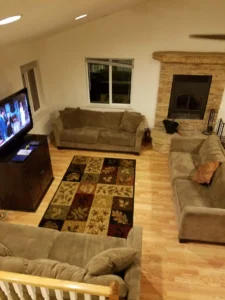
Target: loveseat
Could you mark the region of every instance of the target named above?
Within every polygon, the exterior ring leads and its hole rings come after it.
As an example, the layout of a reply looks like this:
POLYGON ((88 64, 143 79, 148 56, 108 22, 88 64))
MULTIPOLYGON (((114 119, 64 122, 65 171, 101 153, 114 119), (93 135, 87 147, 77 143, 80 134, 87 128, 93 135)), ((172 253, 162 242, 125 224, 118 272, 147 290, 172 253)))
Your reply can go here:
POLYGON ((178 225, 180 243, 189 240, 212 242, 221 243, 225 243, 225 157, 224 150, 217 136, 213 135, 206 139, 188 138, 172 138, 169 156, 169 167, 171 178, 178 225), (206 163, 211 161, 217 161, 221 163, 214 175, 210 184, 200 184, 193 181, 194 175, 201 164, 206 163))
POLYGON ((85 110, 78 108, 66 108, 62 111, 59 111, 60 115, 54 121, 52 127, 56 144, 58 148, 73 148, 78 149, 99 150, 108 151, 129 152, 139 154, 141 150, 141 144, 143 136, 145 124, 145 117, 139 113, 127 111, 121 112, 106 112, 90 110, 85 110))
MULTIPOLYGON (((66 232, 60 232, 52 229, 40 228, 22 225, 11 224, 0 222, 0 270, 4 271, 65 280, 76 282, 83 282, 93 284, 109 286, 111 281, 117 281, 120 286, 120 299, 139 300, 140 294, 140 283, 142 239, 142 229, 139 227, 133 227, 129 233, 127 239, 66 232)), ((6 299, 0 289, 0 300, 6 299)))

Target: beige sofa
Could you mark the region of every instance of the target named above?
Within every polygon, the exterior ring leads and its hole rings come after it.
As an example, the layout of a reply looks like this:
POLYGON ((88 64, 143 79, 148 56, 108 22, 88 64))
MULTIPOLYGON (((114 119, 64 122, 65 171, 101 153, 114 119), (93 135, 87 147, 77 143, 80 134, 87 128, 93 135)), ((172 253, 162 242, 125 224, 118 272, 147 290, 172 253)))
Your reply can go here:
MULTIPOLYGON (((120 288, 120 298, 130 300, 139 300, 140 294, 141 255, 142 247, 142 229, 139 227, 133 227, 129 233, 127 239, 110 237, 98 236, 86 234, 63 232, 56 231, 56 230, 11 224, 0 222, 0 270, 5 271, 58 279, 108 286, 113 281, 118 281, 120 288), (126 255, 126 257, 121 256, 122 261, 119 261, 119 269, 122 265, 129 255, 130 257, 129 266, 117 274, 116 269, 116 264, 112 263, 114 270, 110 275, 108 270, 104 272, 102 268, 101 263, 105 261, 110 261, 110 258, 106 259, 101 257, 96 259, 96 254, 102 255, 103 251, 116 248, 122 248, 121 255, 126 255), (102 275, 92 275, 100 272, 102 275)), ((0 300, 6 300, 4 294, 0 291, 0 300)))
POLYGON ((84 110, 77 108, 65 108, 65 110, 60 111, 60 115, 53 123, 52 127, 56 144, 58 148, 73 148, 78 149, 99 150, 108 151, 129 152, 139 154, 141 150, 141 144, 143 136, 145 124, 145 118, 141 114, 127 111, 123 112, 105 112, 90 110, 84 110))
POLYGON ((213 135, 206 139, 182 138, 173 138, 171 144, 169 156, 169 168, 171 177, 179 231, 179 236, 180 242, 184 242, 188 240, 204 241, 208 242, 225 243, 225 161, 224 150, 217 136, 213 135), (221 164, 215 173, 212 181, 210 185, 202 185, 192 181, 193 175, 201 164, 212 160, 221 162, 221 164))

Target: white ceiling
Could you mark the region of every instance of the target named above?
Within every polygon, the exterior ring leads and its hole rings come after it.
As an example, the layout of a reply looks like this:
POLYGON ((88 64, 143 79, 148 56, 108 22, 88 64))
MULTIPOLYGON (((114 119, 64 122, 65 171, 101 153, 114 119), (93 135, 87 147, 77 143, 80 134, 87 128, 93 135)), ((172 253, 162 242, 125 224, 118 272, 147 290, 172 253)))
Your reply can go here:
POLYGON ((24 41, 30 39, 34 39, 81 25, 104 16, 130 7, 139 3, 146 2, 146 0, 0 0, 0 19, 19 14, 23 15, 21 20, 8 25, 0 26, 0 46, 4 46, 10 44, 24 41), (87 13, 89 17, 74 22, 74 17, 87 13))

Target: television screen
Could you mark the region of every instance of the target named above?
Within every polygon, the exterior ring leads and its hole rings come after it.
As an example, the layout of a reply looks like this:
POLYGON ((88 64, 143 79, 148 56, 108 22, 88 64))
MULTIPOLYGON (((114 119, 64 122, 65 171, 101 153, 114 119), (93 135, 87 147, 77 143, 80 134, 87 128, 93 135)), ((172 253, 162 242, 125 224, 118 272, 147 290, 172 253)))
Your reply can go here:
POLYGON ((25 88, 0 101, 0 150, 6 147, 5 146, 10 144, 13 139, 19 137, 26 135, 33 127, 33 122, 29 102, 27 89, 25 88))

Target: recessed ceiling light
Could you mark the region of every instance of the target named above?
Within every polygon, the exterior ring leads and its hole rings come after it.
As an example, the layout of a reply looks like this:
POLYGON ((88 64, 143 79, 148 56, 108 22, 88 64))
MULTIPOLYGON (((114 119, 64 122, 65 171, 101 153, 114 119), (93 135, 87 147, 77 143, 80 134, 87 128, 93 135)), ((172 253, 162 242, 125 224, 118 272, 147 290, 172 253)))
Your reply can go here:
POLYGON ((18 16, 13 16, 0 20, 0 25, 4 25, 14 22, 18 20, 23 16, 19 15, 16 15, 18 16))
POLYGON ((87 14, 85 14, 80 16, 79 16, 74 19, 77 20, 87 17, 87 14))

